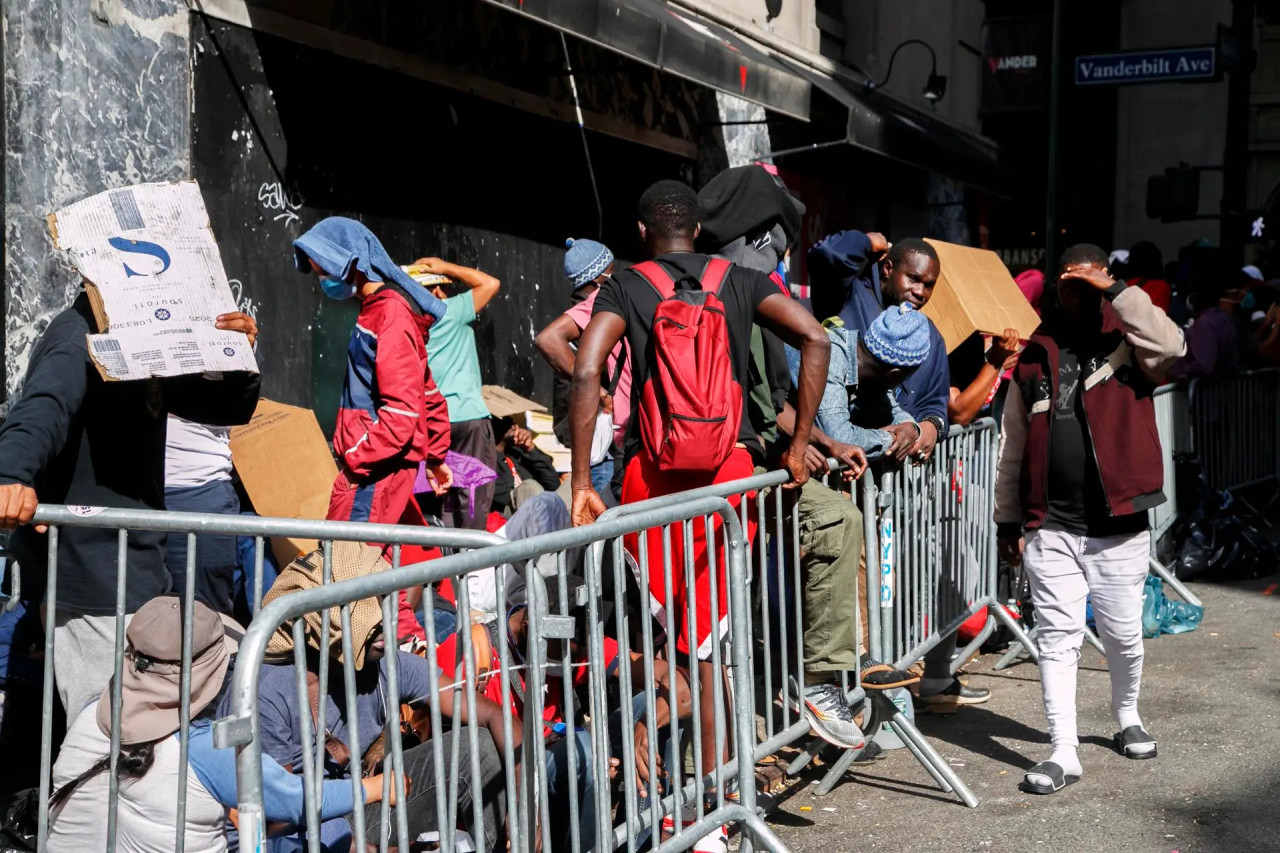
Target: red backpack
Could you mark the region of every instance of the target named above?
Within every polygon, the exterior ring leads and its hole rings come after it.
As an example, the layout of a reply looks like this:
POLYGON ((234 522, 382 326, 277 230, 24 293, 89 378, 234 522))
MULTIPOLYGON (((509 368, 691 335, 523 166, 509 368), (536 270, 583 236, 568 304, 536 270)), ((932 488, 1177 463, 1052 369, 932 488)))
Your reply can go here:
POLYGON ((724 259, 710 259, 699 280, 700 289, 678 288, 669 274, 655 261, 644 262, 633 267, 662 298, 654 314, 651 336, 652 358, 649 376, 643 388, 637 414, 643 446, 662 471, 716 471, 727 458, 738 440, 743 404, 743 389, 733 376, 725 308, 717 293, 732 263, 724 259))

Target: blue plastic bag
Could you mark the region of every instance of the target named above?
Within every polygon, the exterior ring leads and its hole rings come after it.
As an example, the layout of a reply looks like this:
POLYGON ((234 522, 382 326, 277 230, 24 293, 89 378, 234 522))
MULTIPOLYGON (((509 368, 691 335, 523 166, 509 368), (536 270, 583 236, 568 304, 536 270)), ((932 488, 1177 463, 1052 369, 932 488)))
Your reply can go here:
POLYGON ((1161 634, 1177 634, 1192 631, 1198 626, 1204 615, 1203 607, 1180 601, 1171 600, 1164 595, 1162 579, 1153 575, 1147 575, 1144 591, 1142 614, 1143 637, 1153 638, 1161 634))

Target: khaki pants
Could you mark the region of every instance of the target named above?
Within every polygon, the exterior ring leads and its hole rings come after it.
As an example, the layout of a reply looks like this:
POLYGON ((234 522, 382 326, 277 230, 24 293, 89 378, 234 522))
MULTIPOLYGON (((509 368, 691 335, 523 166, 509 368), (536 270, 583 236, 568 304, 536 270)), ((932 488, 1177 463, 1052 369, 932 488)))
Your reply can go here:
POLYGON ((858 639, 850 599, 858 600, 865 634, 865 597, 859 594, 859 567, 863 553, 862 515, 850 497, 811 479, 801 489, 797 501, 803 605, 803 645, 806 672, 856 671, 858 667, 858 639))

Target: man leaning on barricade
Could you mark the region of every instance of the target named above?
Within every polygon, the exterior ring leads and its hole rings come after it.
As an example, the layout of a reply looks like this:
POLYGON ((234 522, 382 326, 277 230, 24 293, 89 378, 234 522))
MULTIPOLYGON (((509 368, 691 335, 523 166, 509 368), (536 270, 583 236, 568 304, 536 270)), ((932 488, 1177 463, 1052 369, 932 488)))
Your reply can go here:
MULTIPOLYGON (((21 391, 0 428, 0 529, 16 529, 8 544, 20 567, 22 593, 37 603, 45 593, 49 548, 44 527, 28 527, 40 503, 164 511, 166 421, 169 412, 205 424, 230 426, 248 422, 258 401, 259 373, 243 371, 107 382, 89 355, 87 336, 101 331, 87 292, 82 289, 70 306, 56 316, 33 348, 21 391)), ((101 691, 114 669, 119 535, 118 530, 75 526, 58 531, 56 595, 43 601, 55 623, 53 652, 56 687, 70 723, 101 691)), ((130 530, 126 536, 125 622, 143 603, 170 590, 172 582, 165 564, 164 532, 130 530)), ((212 324, 220 329, 242 332, 253 343, 258 331, 254 319, 240 311, 219 315, 212 324)))
MULTIPOLYGON (((840 743, 831 734, 861 732, 834 679, 840 671, 858 671, 865 690, 884 690, 910 685, 917 677, 865 657, 868 636, 866 595, 858 595, 855 603, 847 598, 858 591, 858 573, 865 569, 861 513, 850 498, 813 481, 802 488, 799 500, 800 561, 804 585, 805 711, 817 733, 836 745, 860 749, 862 744, 840 743), (854 635, 853 607, 861 613, 861 636, 854 635)), ((848 462, 852 475, 860 475, 869 461, 882 460, 896 449, 910 446, 884 427, 912 422, 898 404, 894 392, 927 358, 931 345, 924 316, 905 305, 886 309, 864 333, 845 328, 839 317, 823 322, 832 341, 830 366, 812 437, 817 465, 824 469, 827 456, 848 462)), ((789 404, 778 419, 783 432, 790 432, 793 414, 789 404)), ((787 350, 794 369, 798 353, 787 350)), ((864 757, 874 757, 878 746, 864 757)))
MULTIPOLYGON (((670 180, 657 182, 642 195, 638 207, 638 232, 652 260, 620 273, 599 289, 591 320, 580 339, 571 394, 573 519, 576 526, 593 522, 606 508, 590 482, 590 449, 602 375, 609 352, 625 335, 633 362, 632 408, 621 502, 625 505, 686 490, 750 477, 765 450, 746 411, 752 323, 759 322, 802 351, 795 432, 782 461, 798 486, 810 479, 806 456, 810 431, 826 373, 829 343, 819 324, 764 274, 694 252, 700 228, 698 197, 689 186, 670 180)), ((691 524, 692 586, 685 571, 685 535, 679 526, 671 530, 669 572, 650 571, 648 595, 676 641, 677 652, 698 672, 697 719, 703 733, 716 730, 716 697, 727 694, 725 666, 717 673, 714 662, 728 630, 726 560, 718 554, 712 579, 709 535, 723 526, 718 515, 710 525, 691 524)), ((696 777, 703 780, 727 762, 729 742, 705 736, 695 760, 696 777)), ((657 567, 664 547, 662 528, 645 531, 649 561, 657 567)), ((726 832, 722 826, 698 843, 706 850, 726 850, 726 832)), ((712 807, 730 791, 716 791, 714 784, 702 787, 712 807)), ((626 537, 626 548, 640 559, 639 534, 626 537)), ((747 512, 746 539, 754 535, 754 514, 747 512)), ((729 505, 740 507, 739 495, 729 505)))
MULTIPOLYGON (((892 245, 882 233, 851 230, 830 235, 811 249, 808 256, 815 311, 821 316, 836 315, 850 328, 864 333, 883 308, 908 305, 920 310, 929 302, 942 269, 936 250, 925 239, 905 238, 892 245)), ((949 368, 945 341, 932 321, 927 321, 929 356, 902 384, 897 396, 909 421, 887 425, 895 440, 887 455, 896 462, 925 463, 947 434, 950 394, 949 368)), ((924 657, 925 674, 919 685, 917 703, 921 710, 955 710, 958 706, 987 702, 991 693, 984 688, 970 687, 951 675, 951 661, 957 641, 952 633, 924 657)))

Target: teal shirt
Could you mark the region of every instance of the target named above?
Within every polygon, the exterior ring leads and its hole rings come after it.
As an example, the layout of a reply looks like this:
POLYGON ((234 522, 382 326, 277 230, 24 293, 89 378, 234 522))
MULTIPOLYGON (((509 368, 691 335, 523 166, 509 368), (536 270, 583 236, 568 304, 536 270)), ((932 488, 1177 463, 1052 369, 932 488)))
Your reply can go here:
POLYGON ((484 402, 474 329, 476 318, 473 295, 470 291, 445 299, 447 310, 444 316, 430 328, 427 349, 429 366, 436 383, 446 398, 451 423, 488 418, 490 414, 484 402))

